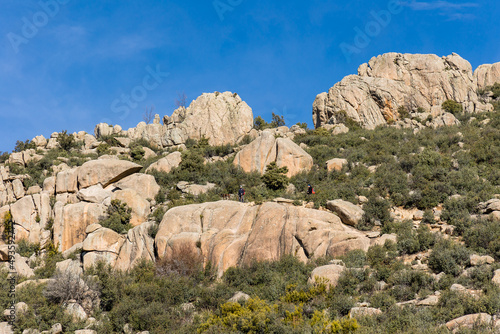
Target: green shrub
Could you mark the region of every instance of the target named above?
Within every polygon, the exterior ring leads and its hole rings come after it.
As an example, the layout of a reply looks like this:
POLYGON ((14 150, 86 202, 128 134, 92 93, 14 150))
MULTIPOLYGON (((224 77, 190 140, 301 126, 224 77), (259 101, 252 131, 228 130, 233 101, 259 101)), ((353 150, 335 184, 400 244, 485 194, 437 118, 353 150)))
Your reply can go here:
POLYGON ((469 262, 469 252, 464 246, 448 239, 440 239, 436 243, 430 256, 429 255, 428 266, 436 273, 443 272, 454 276, 458 276, 469 262))
POLYGON ((480 253, 487 254, 493 256, 497 261, 500 260, 500 224, 492 220, 483 219, 479 219, 463 231, 463 239, 466 246, 480 253))
POLYGON ((362 267, 366 264, 367 261, 366 254, 363 250, 351 250, 341 257, 342 260, 348 268, 357 267, 357 268, 362 267))
POLYGON ((35 143, 29 140, 27 140, 24 142, 18 140, 15 145, 14 152, 19 152, 30 149, 35 149, 36 147, 35 143))
POLYGON ((446 101, 442 103, 442 109, 454 115, 457 115, 463 112, 463 106, 459 103, 453 100, 446 100, 446 101))
POLYGON ((107 154, 111 153, 110 152, 110 148, 109 144, 102 142, 104 143, 100 143, 97 147, 97 152, 99 156, 107 154))
POLYGON ((397 111, 398 111, 399 117, 401 119, 409 118, 410 116, 409 112, 408 111, 405 106, 400 106, 397 111))
POLYGON ((390 206, 389 202, 381 198, 373 196, 370 196, 367 203, 364 204, 363 208, 364 212, 361 223, 358 228, 364 230, 371 229, 377 222, 384 225, 392 221, 390 214, 390 206))
POLYGON ((31 243, 25 239, 21 239, 17 244, 18 245, 17 250, 17 251, 21 256, 30 258, 29 257, 33 254, 37 256, 40 254, 41 248, 39 243, 31 243))
POLYGON ((145 154, 145 149, 144 151, 143 147, 137 145, 132 147, 130 153, 131 158, 135 161, 139 161, 143 159, 145 154))
POLYGON ((109 228, 113 230, 118 233, 128 233, 126 232, 133 227, 130 223, 131 215, 131 208, 128 207, 126 203, 123 203, 119 200, 112 200, 110 205, 107 210, 108 217, 101 220, 98 222, 104 227, 109 228))
POLYGON ((68 134, 67 131, 68 130, 64 130, 58 134, 57 140, 61 149, 65 151, 69 151, 73 148, 77 147, 74 136, 72 134, 68 134))
POLYGON ((159 225, 158 224, 154 224, 150 226, 148 230, 148 234, 152 239, 156 239, 155 238, 157 234, 159 229, 159 225))

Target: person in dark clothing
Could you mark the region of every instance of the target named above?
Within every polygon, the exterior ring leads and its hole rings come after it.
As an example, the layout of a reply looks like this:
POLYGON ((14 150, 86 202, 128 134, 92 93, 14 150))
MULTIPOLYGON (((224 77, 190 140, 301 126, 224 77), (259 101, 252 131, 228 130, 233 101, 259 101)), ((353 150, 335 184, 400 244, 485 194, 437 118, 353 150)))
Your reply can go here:
POLYGON ((242 185, 241 184, 238 192, 239 200, 240 202, 244 202, 244 200, 245 190, 244 190, 242 185))
POLYGON ((310 195, 315 193, 313 187, 309 184, 308 183, 307 194, 310 195))

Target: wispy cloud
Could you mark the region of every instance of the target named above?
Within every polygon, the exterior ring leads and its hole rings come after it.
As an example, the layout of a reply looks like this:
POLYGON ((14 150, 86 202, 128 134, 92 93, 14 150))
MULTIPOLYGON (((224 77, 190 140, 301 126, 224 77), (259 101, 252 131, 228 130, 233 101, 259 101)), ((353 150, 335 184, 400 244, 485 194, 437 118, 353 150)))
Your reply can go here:
POLYGON ((446 1, 435 1, 427 2, 411 1, 406 2, 401 2, 402 5, 410 8, 414 10, 432 10, 453 11, 475 7, 479 7, 479 4, 473 2, 461 3, 453 3, 446 1))
POLYGON ((448 17, 448 21, 456 21, 473 20, 477 18, 477 16, 473 14, 467 13, 444 13, 440 15, 446 16, 448 17))

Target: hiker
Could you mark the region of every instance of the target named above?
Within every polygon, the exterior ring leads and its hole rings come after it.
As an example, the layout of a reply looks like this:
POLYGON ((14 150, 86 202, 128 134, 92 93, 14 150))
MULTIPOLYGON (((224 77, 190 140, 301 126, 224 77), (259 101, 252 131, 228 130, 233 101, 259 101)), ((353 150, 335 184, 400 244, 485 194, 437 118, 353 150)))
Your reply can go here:
POLYGON ((238 192, 239 200, 240 202, 244 202, 244 200, 245 190, 244 190, 242 185, 241 184, 238 192))
POLYGON ((308 183, 307 193, 308 195, 315 194, 314 188, 309 184, 308 183))

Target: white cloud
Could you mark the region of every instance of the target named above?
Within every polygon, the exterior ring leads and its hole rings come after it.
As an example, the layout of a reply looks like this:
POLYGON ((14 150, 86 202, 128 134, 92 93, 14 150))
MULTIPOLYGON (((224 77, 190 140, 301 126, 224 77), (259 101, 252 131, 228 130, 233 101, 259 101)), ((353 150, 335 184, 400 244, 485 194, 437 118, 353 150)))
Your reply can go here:
POLYGON ((410 8, 414 10, 443 10, 450 11, 459 10, 467 8, 477 7, 480 5, 472 2, 462 3, 453 3, 446 1, 420 2, 414 0, 410 2, 401 2, 401 4, 410 8))

